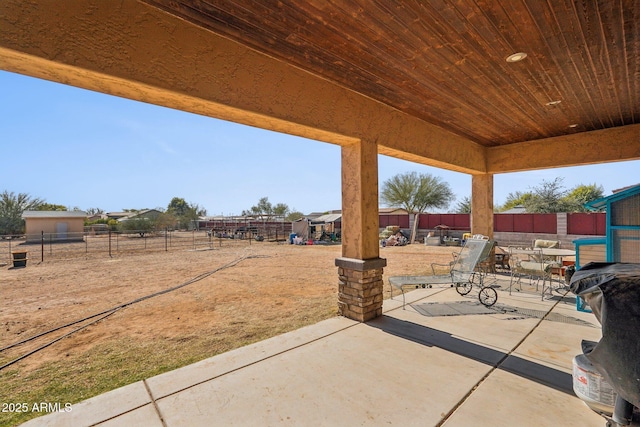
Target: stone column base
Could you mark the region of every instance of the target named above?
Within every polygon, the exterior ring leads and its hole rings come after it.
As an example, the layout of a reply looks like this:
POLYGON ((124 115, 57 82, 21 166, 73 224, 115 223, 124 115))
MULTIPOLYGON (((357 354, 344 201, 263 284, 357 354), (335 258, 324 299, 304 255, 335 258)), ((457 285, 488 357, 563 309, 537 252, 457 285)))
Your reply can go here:
POLYGON ((386 259, 378 258, 362 260, 347 258, 337 258, 334 264, 338 267, 339 281, 339 314, 362 323, 382 315, 383 291, 383 268, 386 264, 386 259))

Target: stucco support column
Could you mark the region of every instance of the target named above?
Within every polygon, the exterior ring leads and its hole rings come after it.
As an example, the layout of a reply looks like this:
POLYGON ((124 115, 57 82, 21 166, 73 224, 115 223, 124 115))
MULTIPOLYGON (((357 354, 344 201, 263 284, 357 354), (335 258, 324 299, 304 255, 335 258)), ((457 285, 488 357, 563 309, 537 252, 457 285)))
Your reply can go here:
POLYGON ((481 234, 493 238, 494 230, 493 195, 493 174, 481 174, 479 175, 472 175, 472 190, 471 213, 471 234, 481 234))
POLYGON ((383 287, 383 270, 387 260, 379 258, 378 175, 377 159, 378 153, 376 143, 371 141, 360 141, 342 146, 341 151, 342 177, 342 257, 336 259, 334 264, 338 267, 339 281, 339 314, 363 322, 382 315, 383 287))

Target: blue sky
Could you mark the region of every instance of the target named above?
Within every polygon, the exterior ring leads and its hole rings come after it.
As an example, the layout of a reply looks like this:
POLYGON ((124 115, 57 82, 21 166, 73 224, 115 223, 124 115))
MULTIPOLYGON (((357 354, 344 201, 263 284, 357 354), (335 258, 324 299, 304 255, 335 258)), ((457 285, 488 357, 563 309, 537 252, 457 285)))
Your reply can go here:
MULTIPOLYGON (((84 209, 101 207, 106 213, 126 209, 165 208, 173 197, 180 197, 207 210, 208 215, 238 214, 256 204, 261 197, 268 197, 271 203, 286 203, 292 209, 305 213, 341 209, 340 174, 340 148, 334 145, 236 124, 106 95, 16 74, 0 71, 0 190, 28 194, 51 203, 84 209)), ((542 182, 561 177, 566 190, 583 183, 603 185, 606 196, 614 189, 639 183, 640 161, 596 165, 497 175, 494 179, 495 205, 502 204, 509 193, 529 190, 542 182)), ((413 171, 435 175, 448 182, 457 198, 450 207, 471 194, 471 179, 468 175, 420 165, 380 155, 379 160, 379 184, 397 174, 413 171)))

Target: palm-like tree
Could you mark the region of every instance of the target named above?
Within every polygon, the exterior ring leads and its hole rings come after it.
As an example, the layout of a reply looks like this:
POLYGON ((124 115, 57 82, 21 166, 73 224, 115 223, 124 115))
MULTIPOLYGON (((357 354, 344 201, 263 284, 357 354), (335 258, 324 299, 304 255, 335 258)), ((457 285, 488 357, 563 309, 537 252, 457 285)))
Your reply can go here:
POLYGON ((417 229, 419 214, 429 208, 446 208, 454 197, 450 186, 440 178, 427 174, 419 174, 415 172, 395 175, 383 183, 380 197, 382 202, 388 206, 401 207, 408 211, 411 214, 415 213, 414 224, 411 234, 410 241, 414 241, 417 229))
POLYGON ((471 206, 472 202, 470 197, 466 196, 456 204, 456 208, 455 209, 456 213, 460 213, 469 214, 471 213, 471 206))
POLYGON ((447 208, 454 197, 453 193, 448 183, 444 182, 441 178, 433 176, 429 174, 419 174, 416 172, 408 172, 410 173, 399 174, 392 177, 384 182, 382 188, 380 196, 381 201, 387 206, 402 207, 410 213, 419 213, 424 212, 429 208, 447 208))

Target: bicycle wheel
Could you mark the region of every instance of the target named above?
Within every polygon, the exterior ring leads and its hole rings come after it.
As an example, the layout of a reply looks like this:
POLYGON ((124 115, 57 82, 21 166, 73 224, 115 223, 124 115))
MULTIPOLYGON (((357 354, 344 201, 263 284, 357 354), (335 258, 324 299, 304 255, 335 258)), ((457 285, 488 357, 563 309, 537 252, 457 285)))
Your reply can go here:
POLYGON ((494 288, 488 287, 483 287, 479 293, 479 300, 484 306, 489 307, 493 305, 497 302, 498 297, 497 293, 494 288))
POLYGON ((465 283, 457 283, 455 284, 456 288, 456 291, 461 295, 467 295, 472 289, 472 284, 468 282, 463 282, 465 283))

